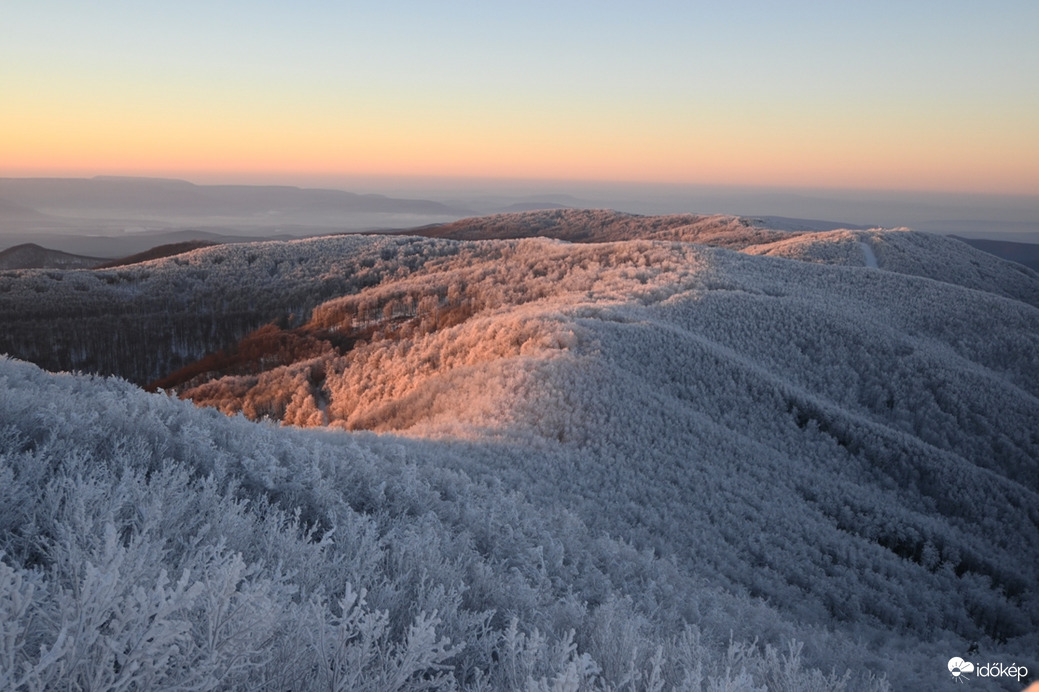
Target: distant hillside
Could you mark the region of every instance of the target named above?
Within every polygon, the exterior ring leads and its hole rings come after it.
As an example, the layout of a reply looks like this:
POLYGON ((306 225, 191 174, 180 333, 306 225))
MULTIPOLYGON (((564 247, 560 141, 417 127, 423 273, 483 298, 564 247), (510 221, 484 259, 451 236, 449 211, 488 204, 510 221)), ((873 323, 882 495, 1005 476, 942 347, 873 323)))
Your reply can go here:
POLYGON ((0 351, 39 363, 50 370, 78 370, 118 375, 142 384, 166 375, 213 352, 235 345, 244 335, 274 320, 299 325, 317 304, 380 282, 387 272, 399 269, 382 262, 381 256, 396 257, 396 245, 408 243, 395 237, 344 235, 309 240, 219 244, 168 257, 109 269, 81 270, 19 270, 0 273, 0 351))
POLYGON ((105 262, 94 267, 100 269, 113 268, 153 260, 165 258, 206 247, 210 247, 219 244, 213 241, 205 240, 191 240, 181 242, 162 245, 125 257, 105 262))
POLYGON ((97 177, 92 179, 20 178, 0 178, 0 197, 14 204, 60 215, 113 216, 137 215, 166 217, 221 216, 241 217, 296 214, 311 215, 326 213, 405 213, 456 216, 463 212, 429 200, 393 198, 380 195, 362 195, 339 190, 308 189, 286 186, 197 185, 181 180, 140 178, 97 177))
POLYGON ((206 241, 215 244, 245 242, 262 242, 270 240, 292 240, 307 236, 327 234, 327 230, 297 234, 288 233, 262 234, 254 232, 250 234, 233 233, 228 229, 223 232, 193 228, 177 228, 153 231, 147 230, 108 236, 71 232, 37 232, 10 234, 1 238, 13 244, 15 240, 29 242, 75 254, 107 258, 120 258, 146 252, 158 246, 198 241, 206 241))
POLYGON ((463 219, 453 222, 404 231, 399 234, 458 240, 481 240, 541 237, 583 243, 635 240, 662 240, 701 243, 736 249, 789 237, 790 233, 754 226, 748 221, 735 216, 682 214, 655 216, 648 216, 605 210, 571 209, 553 209, 490 215, 463 219))
POLYGON ((856 230, 866 230, 870 227, 858 225, 821 220, 793 218, 778 216, 761 216, 748 219, 753 225, 775 230, 800 231, 827 231, 843 229, 856 230))
POLYGON ((31 269, 35 268, 44 269, 60 269, 93 268, 106 261, 102 258, 82 256, 48 249, 32 243, 27 243, 8 248, 0 252, 0 270, 31 269))
POLYGON ((1039 243, 1027 243, 985 239, 969 238, 952 235, 951 237, 968 244, 978 249, 1005 259, 1025 266, 1036 272, 1039 272, 1039 243))
POLYGON ((211 240, 191 240, 156 246, 142 252, 116 259, 108 259, 78 255, 45 248, 33 243, 22 244, 0 251, 0 270, 39 269, 108 269, 168 257, 198 249, 220 244, 211 240))
POLYGON ((969 247, 949 237, 899 229, 888 231, 836 230, 794 235, 774 242, 747 248, 745 252, 813 262, 867 266, 871 262, 885 270, 924 277, 999 294, 1039 307, 1039 275, 1019 265, 969 247))

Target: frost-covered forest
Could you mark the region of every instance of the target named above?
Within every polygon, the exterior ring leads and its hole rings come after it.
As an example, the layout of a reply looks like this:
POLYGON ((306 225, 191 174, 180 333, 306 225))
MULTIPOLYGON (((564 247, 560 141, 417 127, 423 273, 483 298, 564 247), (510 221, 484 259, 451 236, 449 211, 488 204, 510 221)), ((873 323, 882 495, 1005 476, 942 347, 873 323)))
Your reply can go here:
POLYGON ((0 272, 4 351, 52 370, 87 370, 164 388, 152 394, 123 379, 49 373, 13 359, 0 360, 0 623, 0 689, 548 689, 829 690, 945 688, 948 658, 965 654, 1039 667, 1039 276, 953 240, 904 230, 778 232, 735 217, 647 217, 569 210, 502 215, 423 230, 428 237, 351 236, 213 247, 117 269, 0 272))

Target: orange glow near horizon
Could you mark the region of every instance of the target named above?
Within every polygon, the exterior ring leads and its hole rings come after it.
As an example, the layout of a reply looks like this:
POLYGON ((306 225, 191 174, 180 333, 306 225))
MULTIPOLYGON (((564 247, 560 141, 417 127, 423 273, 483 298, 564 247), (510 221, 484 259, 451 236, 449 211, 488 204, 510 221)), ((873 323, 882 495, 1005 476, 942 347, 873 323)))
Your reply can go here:
POLYGON ((212 26, 185 9, 137 10, 125 18, 97 16, 71 7, 60 21, 42 10, 20 9, 23 31, 0 47, 0 176, 126 175, 226 177, 409 176, 603 181, 1039 194, 1039 100, 1030 80, 1039 52, 1011 35, 1022 34, 1036 11, 1023 4, 1016 19, 958 3, 939 21, 922 10, 907 8, 900 28, 866 5, 820 11, 816 8, 712 15, 687 8, 673 16, 628 10, 597 14, 561 7, 550 24, 534 9, 510 17, 417 15, 320 9, 309 5, 241 18, 226 8, 215 10, 212 26), (769 42, 780 26, 790 34, 789 46, 769 42), (873 51, 856 46, 855 39, 878 41, 873 51), (686 32, 689 26, 706 27, 694 42, 686 32))
POLYGON ((830 187, 1022 194, 1039 194, 1039 161, 1029 148, 999 135, 957 147, 948 143, 955 135, 870 132, 853 137, 837 132, 790 131, 772 139, 768 130, 712 130, 704 135, 678 133, 673 130, 617 135, 608 130, 580 132, 531 127, 501 132, 487 126, 384 129, 343 130, 282 128, 279 123, 243 123, 239 126, 184 122, 107 124, 85 118, 21 126, 0 114, 0 177, 110 174, 176 176, 185 174, 233 176, 408 176, 613 181, 791 187, 830 187))
POLYGON ((214 115, 201 108, 169 112, 141 105, 124 113, 57 103, 41 107, 19 106, 0 113, 0 176, 100 174, 267 176, 427 176, 589 180, 792 187, 831 187, 1039 194, 1039 146, 1020 139, 1015 128, 981 134, 967 132, 963 123, 876 117, 871 121, 725 109, 705 113, 689 112, 663 118, 648 112, 604 114, 594 108, 555 115, 517 106, 512 111, 489 109, 462 117, 448 104, 432 104, 421 117, 399 113, 308 114, 296 108, 250 115, 244 105, 214 115))

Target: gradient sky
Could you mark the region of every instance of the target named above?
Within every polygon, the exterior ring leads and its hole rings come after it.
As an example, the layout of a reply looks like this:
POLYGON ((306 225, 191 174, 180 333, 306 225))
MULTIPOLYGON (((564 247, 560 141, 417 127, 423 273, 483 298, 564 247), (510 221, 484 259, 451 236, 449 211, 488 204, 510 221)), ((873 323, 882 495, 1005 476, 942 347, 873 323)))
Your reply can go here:
POLYGON ((0 32, 0 176, 136 174, 188 177, 196 182, 311 179, 317 176, 453 176, 960 191, 1039 194, 1039 1, 1019 0, 752 2, 556 1, 493 2, 174 1, 15 1, 5 4, 0 32))

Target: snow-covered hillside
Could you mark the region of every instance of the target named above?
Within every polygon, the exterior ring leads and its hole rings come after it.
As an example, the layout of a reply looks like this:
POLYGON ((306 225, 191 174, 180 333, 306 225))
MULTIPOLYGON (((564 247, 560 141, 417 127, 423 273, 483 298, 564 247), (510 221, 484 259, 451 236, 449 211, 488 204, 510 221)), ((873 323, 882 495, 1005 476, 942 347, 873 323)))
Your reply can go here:
POLYGON ((874 266, 890 271, 929 278, 1013 298, 1039 308, 1039 275, 1020 264, 1007 262, 991 254, 968 250, 962 241, 947 237, 899 229, 895 230, 841 230, 797 235, 747 248, 747 253, 790 258, 804 261, 859 266, 874 266))
POLYGON ((169 385, 207 410, 115 380, 49 375, 23 363, 1 360, 0 585, 9 604, 6 677, 47 688, 48 678, 136 679, 146 687, 180 676, 188 686, 373 689, 841 689, 944 689, 949 657, 968 654, 1039 670, 1039 560, 1039 279, 956 241, 904 231, 858 230, 784 234, 725 217, 625 217, 566 210, 494 217, 488 235, 522 222, 571 239, 332 238, 205 249, 112 272, 5 275, 6 298, 78 285, 155 311, 191 296, 219 316, 221 295, 237 306, 275 290, 264 310, 292 304, 296 310, 223 355, 190 367, 169 385), (321 430, 278 428, 278 421, 321 430))

